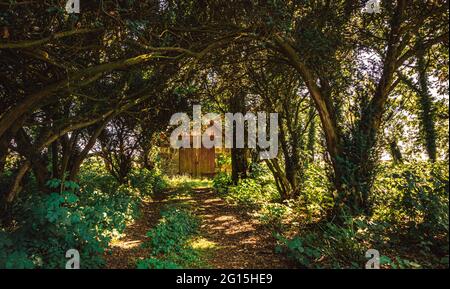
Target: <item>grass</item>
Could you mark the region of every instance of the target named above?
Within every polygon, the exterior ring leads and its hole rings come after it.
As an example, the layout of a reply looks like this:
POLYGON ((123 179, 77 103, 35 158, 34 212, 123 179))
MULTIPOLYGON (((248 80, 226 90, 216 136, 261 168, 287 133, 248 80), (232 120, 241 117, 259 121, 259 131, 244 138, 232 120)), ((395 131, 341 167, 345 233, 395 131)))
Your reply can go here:
POLYGON ((173 176, 167 179, 170 189, 183 190, 204 189, 211 188, 212 186, 212 180, 207 178, 193 178, 189 176, 185 175, 182 175, 178 176, 173 176))
MULTIPOLYGON (((156 260, 155 263, 162 264, 168 262, 182 268, 211 268, 209 261, 212 257, 214 251, 218 248, 217 244, 200 235, 200 230, 197 233, 189 237, 182 246, 182 249, 175 252, 171 252, 165 255, 160 261, 156 260)), ((183 175, 185 176, 174 176, 166 179, 168 185, 168 189, 166 192, 166 198, 169 202, 165 207, 166 210, 171 208, 184 210, 192 212, 194 208, 195 201, 192 195, 196 190, 209 189, 212 185, 212 180, 205 178, 193 178, 183 175)))
POLYGON ((179 261, 183 268, 206 269, 210 269, 212 268, 208 261, 213 258, 214 252, 220 248, 216 243, 208 240, 202 236, 195 236, 188 241, 184 254, 183 258, 179 261))

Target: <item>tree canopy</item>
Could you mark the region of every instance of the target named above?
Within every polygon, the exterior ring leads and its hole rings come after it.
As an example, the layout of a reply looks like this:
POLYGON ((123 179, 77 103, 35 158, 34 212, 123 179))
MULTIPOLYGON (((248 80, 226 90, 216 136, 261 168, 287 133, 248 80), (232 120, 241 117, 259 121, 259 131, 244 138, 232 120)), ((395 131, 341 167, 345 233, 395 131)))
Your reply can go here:
MULTIPOLYGON (((14 218, 14 205, 29 194, 48 195, 56 191, 48 185, 49 180, 60 180, 61 192, 66 182, 81 182, 83 168, 94 159, 101 160, 107 172, 120 184, 130 184, 135 166, 152 172, 161 157, 154 154, 155 148, 166 145, 170 131, 169 120, 175 112, 192 112, 193 104, 200 104, 211 112, 276 112, 279 116, 279 150, 276 159, 258 160, 257 150, 249 148, 231 148, 231 180, 224 180, 224 186, 238 186, 253 178, 258 166, 266 167, 282 203, 310 199, 307 193, 314 177, 322 176, 327 204, 320 205, 321 219, 343 224, 348 216, 372 216, 379 204, 375 195, 387 163, 397 166, 414 163, 419 167, 438 166, 448 161, 448 21, 449 15, 448 0, 410 0, 380 1, 380 10, 370 13, 364 10, 367 1, 292 0, 198 1, 147 0, 143 1, 80 1, 80 13, 68 13, 65 8, 66 1, 0 1, 0 185, 0 214, 7 228, 14 218)), ((433 171, 426 178, 442 180, 448 203, 448 167, 446 180, 433 171)))

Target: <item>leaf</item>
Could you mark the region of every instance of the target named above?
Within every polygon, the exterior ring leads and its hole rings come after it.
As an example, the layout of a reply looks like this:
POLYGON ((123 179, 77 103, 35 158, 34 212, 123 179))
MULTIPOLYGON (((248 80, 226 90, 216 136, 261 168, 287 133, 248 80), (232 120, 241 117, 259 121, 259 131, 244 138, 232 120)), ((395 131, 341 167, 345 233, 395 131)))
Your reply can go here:
POLYGON ((79 201, 79 199, 75 194, 71 194, 67 196, 66 201, 70 204, 71 204, 75 203, 79 201))
POLYGON ((61 181, 58 179, 50 179, 46 184, 48 187, 52 189, 57 188, 61 185, 61 181))

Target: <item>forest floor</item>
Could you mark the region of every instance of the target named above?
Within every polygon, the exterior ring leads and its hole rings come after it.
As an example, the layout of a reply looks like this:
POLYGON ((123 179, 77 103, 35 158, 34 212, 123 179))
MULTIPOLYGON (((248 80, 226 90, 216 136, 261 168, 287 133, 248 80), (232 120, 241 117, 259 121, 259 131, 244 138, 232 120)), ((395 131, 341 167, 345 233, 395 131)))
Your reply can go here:
POLYGON ((198 216, 201 222, 200 234, 195 238, 193 246, 202 251, 200 268, 229 268, 233 269, 268 268, 292 268, 293 264, 283 256, 274 252, 276 241, 269 228, 262 225, 243 208, 228 204, 221 198, 208 186, 183 184, 181 187, 177 187, 157 195, 151 200, 144 200, 142 204, 141 217, 127 227, 122 237, 113 241, 106 255, 106 268, 135 269, 137 261, 150 256, 150 249, 141 245, 149 240, 145 234, 159 222, 161 209, 168 205, 183 206, 188 205, 191 211, 198 216))

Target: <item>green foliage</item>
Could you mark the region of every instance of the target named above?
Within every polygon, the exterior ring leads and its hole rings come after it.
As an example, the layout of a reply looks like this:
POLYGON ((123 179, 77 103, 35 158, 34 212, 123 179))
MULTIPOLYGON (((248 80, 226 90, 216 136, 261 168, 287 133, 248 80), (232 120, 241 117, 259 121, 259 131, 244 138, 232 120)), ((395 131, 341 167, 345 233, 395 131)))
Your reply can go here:
POLYGON ((198 259, 196 253, 188 246, 188 242, 191 237, 198 233, 199 221, 196 216, 184 209, 173 207, 169 207, 161 212, 162 218, 160 222, 151 230, 146 234, 150 239, 149 243, 144 245, 152 247, 151 255, 148 259, 140 260, 137 264, 137 268, 142 269, 169 269, 182 268, 184 264, 189 264, 198 259))
MULTIPOLYGON (((432 161, 448 156, 448 46, 445 40, 448 36, 448 1, 394 1, 382 1, 382 9, 376 13, 360 13, 366 1, 96 1, 84 1, 82 14, 66 13, 63 1, 29 1, 5 0, 0 3, 0 56, 2 67, 0 95, 0 195, 5 197, 24 161, 31 161, 29 171, 17 184, 21 187, 20 199, 0 222, 0 267, 61 267, 58 257, 67 245, 80 247, 86 259, 97 265, 96 257, 107 242, 122 231, 126 222, 134 218, 140 196, 148 197, 164 189, 166 185, 157 171, 131 170, 139 155, 147 168, 153 167, 149 150, 167 143, 167 125, 171 114, 183 111, 200 101, 207 112, 238 111, 274 111, 280 115, 280 152, 274 172, 283 197, 300 196, 288 203, 272 204, 279 199, 270 175, 261 163, 251 164, 250 178, 233 185, 225 172, 216 176, 213 187, 231 202, 259 208, 262 222, 281 228, 292 215, 306 227, 316 225, 316 230, 307 230, 288 246, 299 252, 316 244, 327 263, 350 267, 350 259, 366 241, 381 248, 407 249, 437 262, 448 256, 449 229, 448 202, 448 167, 421 163, 393 167, 381 165, 380 176, 375 175, 380 155, 388 142, 397 142, 406 160, 427 151, 432 161), (86 153, 104 156, 108 168, 121 184, 93 164, 91 171, 84 169, 77 184, 51 179, 48 190, 42 188, 42 178, 77 168, 70 166, 86 153), (367 220, 359 222, 357 217, 345 219, 341 211, 354 215, 367 214, 367 220), (327 240, 343 250, 337 258, 328 248, 327 240), (323 218, 337 216, 349 223, 324 223, 323 218), (308 167, 311 161, 326 163, 327 167, 308 167), (3 166, 4 160, 13 159, 12 165, 3 166), (312 91, 315 101, 307 101, 312 91)), ((412 264, 401 252, 393 258, 388 266, 406 267, 412 264)), ((171 262, 163 263, 153 260, 146 267, 172 267, 171 262)), ((229 157, 223 154, 218 161, 219 170, 229 164, 229 157)), ((315 264, 314 254, 306 253, 311 264, 315 264)), ((184 184, 182 190, 190 193, 190 184, 184 184)))
POLYGON ((227 154, 219 154, 216 158, 216 162, 217 168, 218 168, 220 172, 224 172, 225 168, 231 165, 231 156, 227 154))
POLYGON ((292 209, 288 206, 284 204, 276 203, 267 203, 269 204, 264 204, 258 212, 259 219, 262 223, 270 226, 276 230, 281 230, 283 227, 283 221, 287 220, 290 213, 292 213, 292 209))
MULTIPOLYGON (((277 250, 286 254, 298 262, 300 266, 311 268, 362 268, 367 260, 363 258, 365 250, 373 247, 381 252, 382 268, 423 268, 448 267, 448 168, 446 164, 415 163, 400 165, 384 165, 380 167, 380 173, 375 183, 372 201, 374 205, 371 216, 347 217, 339 224, 311 219, 299 229, 297 235, 292 238, 286 238, 278 235, 279 245, 277 250)), ((309 198, 309 205, 315 202, 323 205, 320 194, 329 194, 326 190, 319 189, 315 199, 309 198)), ((296 206, 291 208, 296 211, 296 206)))
POLYGON ((81 168, 79 176, 78 175, 79 182, 82 186, 84 190, 94 191, 95 190, 103 192, 114 192, 119 185, 116 179, 105 168, 102 160, 95 158, 89 158, 85 160, 81 168))
POLYGON ((129 177, 132 187, 137 188, 143 196, 151 196, 155 194, 155 193, 159 193, 163 191, 168 187, 167 183, 162 176, 159 170, 149 170, 145 168, 140 169, 136 169, 132 171, 129 177))
POLYGON ((311 268, 363 268, 365 263, 364 254, 365 252, 363 244, 367 236, 364 230, 360 230, 361 220, 359 222, 349 218, 343 225, 339 225, 332 223, 326 223, 315 230, 306 230, 299 235, 291 239, 285 238, 278 234, 278 240, 280 244, 277 248, 277 252, 284 252, 290 257, 298 262, 300 266, 311 268))
POLYGON ((312 267, 312 263, 320 258, 322 254, 320 249, 319 249, 314 246, 314 242, 317 240, 317 236, 313 234, 309 234, 303 237, 295 237, 291 239, 285 238, 280 235, 276 235, 279 243, 281 244, 276 247, 276 252, 280 253, 285 252, 289 258, 291 258, 296 261, 300 265, 304 267, 312 267))
POLYGON ((181 267, 177 264, 171 261, 159 259, 157 258, 152 257, 139 261, 137 265, 137 269, 181 269, 181 267))
POLYGON ((196 233, 199 223, 195 216, 192 215, 189 211, 177 208, 170 208, 161 212, 162 218, 161 222, 154 228, 147 233, 147 236, 151 239, 150 243, 153 254, 157 255, 161 253, 165 254, 174 251, 179 251, 185 243, 189 237, 196 233))
POLYGON ((222 195, 229 202, 246 206, 260 206, 265 203, 271 202, 279 199, 279 194, 275 186, 273 178, 268 168, 260 163, 252 163, 251 166, 249 178, 241 179, 237 185, 233 185, 230 174, 224 172, 220 172, 216 174, 213 180, 213 186, 216 192, 222 195))
POLYGON ((225 196, 226 199, 231 202, 246 206, 259 206, 264 203, 273 201, 277 200, 279 196, 277 190, 273 184, 269 184, 263 185, 256 180, 251 178, 249 178, 240 180, 237 186, 233 186, 229 187, 228 192, 225 196))
POLYGON ((220 193, 221 194, 225 193, 228 191, 228 187, 232 185, 232 180, 230 174, 229 174, 225 172, 218 172, 215 176, 213 180, 213 186, 216 192, 220 193))
POLYGON ((259 162, 254 162, 250 164, 250 166, 249 170, 250 174, 249 173, 250 178, 256 179, 262 181, 268 181, 267 177, 271 177, 271 173, 267 166, 263 165, 263 163, 259 162))
POLYGON ((305 181, 304 181, 300 197, 305 204, 307 214, 310 217, 319 216, 317 217, 323 216, 332 207, 334 203, 332 194, 331 185, 324 169, 317 165, 313 164, 309 164, 307 169, 305 171, 305 181))
MULTIPOLYGON (((64 268, 65 262, 65 253, 68 249, 75 248, 79 250, 84 266, 97 267, 101 265, 101 260, 99 257, 102 252, 102 244, 109 241, 105 238, 97 238, 95 229, 89 226, 83 210, 77 208, 77 204, 79 200, 74 190, 68 188, 76 186, 66 183, 66 191, 44 195, 34 195, 23 201, 23 211, 17 213, 20 228, 10 233, 9 238, 14 241, 7 248, 3 247, 1 251, 6 252, 6 263, 4 260, 0 261, 0 267, 16 266, 23 267, 26 262, 34 267, 53 268, 64 268), (18 255, 20 263, 15 262, 13 263, 9 262, 9 258, 14 258, 18 255)), ((60 182, 53 180, 48 183, 50 188, 55 188, 60 186, 60 182)))
POLYGON ((14 205, 13 212, 15 225, 10 228, 0 230, 0 268, 64 268, 67 261, 65 257, 66 251, 73 248, 80 251, 81 268, 98 268, 104 266, 103 255, 105 249, 112 238, 118 235, 124 230, 126 223, 137 216, 139 200, 135 189, 125 186, 115 186, 113 179, 103 175, 83 174, 80 178, 83 182, 81 185, 71 182, 54 179, 48 181, 47 185, 52 192, 48 194, 26 194, 14 205))
POLYGON ((4 231, 0 231, 0 268, 5 269, 31 269, 35 267, 34 263, 28 256, 26 252, 22 250, 17 250, 16 247, 14 237, 4 231))
POLYGON ((427 251, 433 249, 441 249, 448 254, 449 210, 449 193, 448 164, 442 163, 433 164, 423 163, 401 165, 393 167, 384 167, 382 173, 375 184, 374 204, 375 202, 374 217, 375 219, 384 221, 389 223, 392 230, 404 233, 410 242, 415 242, 421 246, 423 250, 427 251))
POLYGON ((384 256, 380 256, 380 264, 382 267, 386 267, 386 266, 393 269, 421 269, 422 267, 421 265, 415 262, 410 260, 397 257, 393 260, 392 259, 388 257, 383 255, 384 256))

